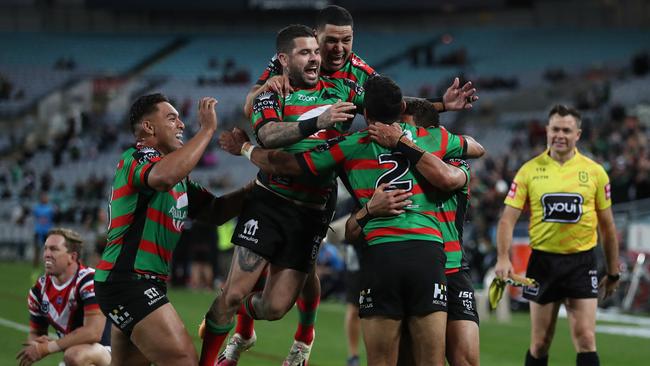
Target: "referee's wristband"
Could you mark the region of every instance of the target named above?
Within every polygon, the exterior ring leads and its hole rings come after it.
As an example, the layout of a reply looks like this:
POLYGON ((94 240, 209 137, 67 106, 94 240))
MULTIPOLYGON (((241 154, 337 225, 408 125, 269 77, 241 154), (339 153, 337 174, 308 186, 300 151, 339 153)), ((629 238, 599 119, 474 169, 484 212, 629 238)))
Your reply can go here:
POLYGON ((416 165, 422 157, 424 155, 424 151, 419 150, 408 145, 402 141, 402 138, 400 138, 397 143, 396 148, 395 146, 395 151, 402 153, 411 163, 411 164, 416 165))
POLYGON ((615 273, 617 274, 607 274, 607 279, 612 282, 616 282, 616 281, 620 280, 620 273, 615 273))

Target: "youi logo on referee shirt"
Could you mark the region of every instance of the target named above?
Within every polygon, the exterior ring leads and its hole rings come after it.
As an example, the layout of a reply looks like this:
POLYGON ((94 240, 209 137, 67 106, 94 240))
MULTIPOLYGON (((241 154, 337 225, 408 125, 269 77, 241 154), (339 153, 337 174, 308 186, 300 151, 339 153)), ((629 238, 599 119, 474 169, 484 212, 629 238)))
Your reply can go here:
POLYGON ((547 222, 570 223, 576 223, 581 220, 582 210, 582 205, 584 201, 583 197, 579 194, 573 193, 550 193, 542 195, 541 202, 543 209, 543 217, 542 221, 547 222))

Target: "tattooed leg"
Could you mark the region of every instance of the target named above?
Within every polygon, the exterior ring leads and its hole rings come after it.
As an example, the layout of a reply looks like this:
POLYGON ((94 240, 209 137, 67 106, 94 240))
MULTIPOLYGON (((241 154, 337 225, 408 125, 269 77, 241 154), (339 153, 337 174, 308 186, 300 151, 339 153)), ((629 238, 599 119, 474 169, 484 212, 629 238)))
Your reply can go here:
POLYGON ((267 260, 246 248, 242 247, 236 246, 232 260, 229 273, 222 292, 217 295, 206 316, 212 321, 220 325, 227 324, 233 321, 234 315, 245 297, 251 292, 261 273, 266 268, 267 260))
POLYGON ((253 294, 250 299, 249 304, 253 311, 257 319, 274 320, 280 319, 291 309, 304 285, 308 273, 306 273, 291 269, 278 267, 271 265, 270 273, 263 292, 253 294))

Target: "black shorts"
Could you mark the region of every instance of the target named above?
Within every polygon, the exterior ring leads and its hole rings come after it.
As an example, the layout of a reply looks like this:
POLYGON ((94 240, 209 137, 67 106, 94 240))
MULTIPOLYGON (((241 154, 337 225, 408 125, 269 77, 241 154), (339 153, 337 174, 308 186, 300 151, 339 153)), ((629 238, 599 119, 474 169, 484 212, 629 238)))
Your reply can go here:
POLYGON ((598 298, 598 286, 597 263, 594 249, 592 249, 587 251, 570 254, 559 254, 533 250, 529 259, 526 276, 534 279, 539 283, 539 287, 525 287, 523 291, 524 298, 540 304, 545 304, 558 301, 567 298, 598 298))
POLYGON ((359 302, 359 296, 361 289, 360 280, 361 282, 361 276, 360 271, 346 271, 345 276, 345 299, 346 303, 352 304, 358 306, 359 302))
POLYGON ((102 333, 102 336, 99 343, 104 346, 111 346, 111 330, 112 326, 110 321, 106 321, 104 329, 102 333))
POLYGON ((314 266, 319 250, 321 242, 327 231, 333 213, 330 209, 320 210, 299 206, 274 194, 259 186, 255 186, 252 193, 247 197, 232 238, 232 243, 239 246, 245 247, 268 260, 272 264, 282 267, 309 273, 314 266))
POLYGON ((118 281, 101 282, 95 281, 95 288, 96 296, 101 310, 111 322, 129 337, 130 337, 135 325, 149 314, 169 302, 166 293, 166 285, 158 280, 142 280, 118 281))
POLYGON ((424 316, 434 312, 447 310, 447 282, 444 272, 446 257, 441 243, 426 241, 406 241, 402 242, 387 243, 370 246, 364 249, 361 259, 361 289, 359 299, 359 314, 361 318, 376 316, 381 316, 397 319, 403 319, 413 316, 424 316))
POLYGON ((448 299, 448 321, 461 320, 468 320, 479 324, 479 317, 477 311, 474 290, 468 270, 460 270, 460 271, 447 275, 448 299))

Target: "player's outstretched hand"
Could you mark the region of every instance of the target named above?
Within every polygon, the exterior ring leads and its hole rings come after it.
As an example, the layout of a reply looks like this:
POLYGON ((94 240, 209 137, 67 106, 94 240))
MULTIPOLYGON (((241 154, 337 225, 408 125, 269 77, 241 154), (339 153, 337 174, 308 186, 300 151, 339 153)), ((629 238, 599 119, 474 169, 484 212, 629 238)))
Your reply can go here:
POLYGON ((472 103, 478 100, 480 98, 476 95, 476 88, 473 88, 473 85, 471 81, 466 83, 460 88, 460 81, 458 77, 456 77, 443 96, 444 109, 450 111, 455 111, 473 108, 472 103))
POLYGON ((615 281, 610 279, 606 274, 601 280, 599 284, 599 291, 602 295, 602 299, 606 299, 612 295, 616 290, 618 287, 620 283, 620 279, 615 280, 615 281))
POLYGON ((241 149, 244 143, 251 141, 246 133, 246 132, 236 127, 231 131, 226 131, 222 133, 219 137, 219 143, 221 148, 233 155, 241 155, 241 149))
POLYGON ((338 102, 334 104, 319 116, 317 120, 317 127, 320 129, 324 129, 332 127, 335 123, 339 122, 343 122, 349 119, 354 118, 354 114, 350 113, 356 109, 356 107, 353 103, 347 102, 343 102, 339 100, 338 102))
POLYGON ((495 273, 497 278, 504 279, 508 278, 513 272, 512 264, 509 258, 501 258, 501 257, 497 259, 497 262, 495 266, 495 273))
POLYGON ((263 86, 264 90, 272 91, 283 97, 283 98, 290 93, 293 92, 293 88, 291 87, 290 82, 288 76, 282 75, 277 75, 268 79, 263 86))
POLYGON ((217 121, 216 106, 218 102, 215 98, 209 97, 204 97, 199 101, 198 116, 199 121, 201 128, 206 129, 213 131, 216 131, 218 122, 217 121))
POLYGON ((370 215, 378 217, 393 216, 401 214, 405 212, 404 208, 413 202, 407 198, 412 197, 412 193, 402 189, 398 189, 386 191, 389 185, 385 183, 376 188, 370 200, 367 204, 367 208, 370 215))
POLYGON ((382 146, 386 148, 393 149, 397 144, 403 133, 400 125, 396 123, 389 125, 382 123, 374 123, 369 126, 368 130, 371 141, 375 142, 382 146))

